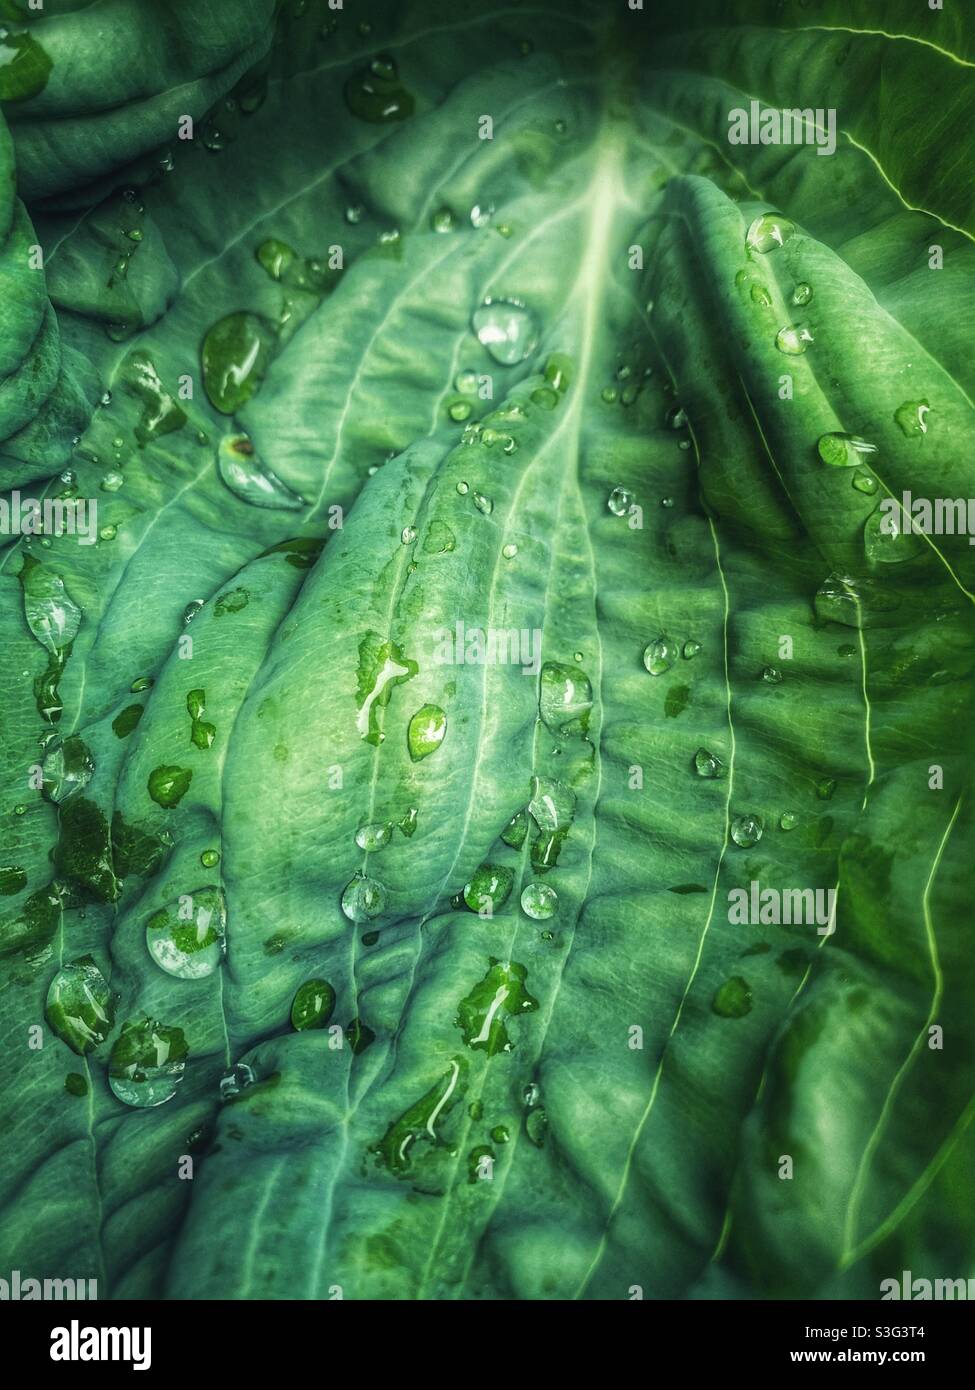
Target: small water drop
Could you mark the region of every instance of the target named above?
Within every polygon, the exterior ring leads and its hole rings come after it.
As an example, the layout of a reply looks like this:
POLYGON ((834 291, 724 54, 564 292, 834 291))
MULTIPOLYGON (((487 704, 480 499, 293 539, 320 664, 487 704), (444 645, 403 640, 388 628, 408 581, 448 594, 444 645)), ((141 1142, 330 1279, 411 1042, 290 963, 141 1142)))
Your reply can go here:
POLYGON ((757 844, 762 837, 764 830, 764 823, 760 817, 750 813, 736 816, 731 820, 731 837, 738 846, 744 848, 750 848, 757 844))
POLYGON ((808 344, 814 341, 812 334, 802 325, 788 325, 779 330, 776 336, 775 345, 778 350, 787 355, 800 355, 806 352, 808 344))
POLYGON ((611 491, 607 500, 607 506, 613 515, 620 516, 626 515, 634 501, 634 496, 628 489, 618 486, 611 491))
POLYGON ((711 1006, 714 1013, 724 1018, 741 1018, 748 1014, 752 1007, 752 991, 746 980, 740 976, 734 976, 725 982, 715 993, 711 1006))
POLYGON ((426 704, 414 713, 409 722, 407 733, 408 750, 412 761, 417 762, 431 755, 439 749, 445 737, 447 725, 447 718, 443 709, 433 704, 426 704))
POLYGON ((724 777, 726 773, 725 763, 716 755, 703 747, 698 749, 694 756, 694 769, 698 776, 708 779, 718 779, 724 777))
POLYGON ((654 676, 659 676, 670 670, 678 656, 679 650, 677 643, 666 635, 662 635, 647 645, 643 653, 643 663, 647 671, 654 676))
POLYGON ((798 306, 803 306, 809 303, 813 297, 813 291, 811 286, 805 282, 800 282, 795 285, 792 295, 792 303, 798 306))
POLYGON ((127 1105, 140 1108, 155 1107, 171 1099, 183 1077, 188 1050, 182 1030, 162 1025, 147 1017, 140 1022, 125 1024, 111 1051, 108 1076, 110 1088, 117 1098, 127 1105))
POLYGON ((374 852, 382 849, 388 844, 391 836, 392 827, 390 823, 375 822, 362 825, 355 831, 355 841, 358 847, 368 852, 374 852))
POLYGON ((795 233, 795 226, 787 219, 771 213, 765 213, 755 218, 746 232, 746 244, 749 249, 765 254, 780 247, 795 233))
POLYGON ((928 430, 927 416, 930 412, 931 408, 927 400, 907 401, 894 412, 895 421, 906 436, 910 437, 927 434, 928 430))
POLYGON ((530 311, 518 301, 503 299, 496 300, 490 299, 477 308, 472 317, 472 328, 477 338, 495 360, 503 365, 514 365, 527 359, 538 345, 538 331, 536 322, 530 311))
POLYGON ((558 907, 558 897, 555 889, 546 884, 535 881, 528 884, 522 891, 520 900, 522 909, 528 917, 534 920, 547 920, 554 915, 558 907))
POLYGON ((859 466, 865 458, 877 453, 877 446, 858 436, 840 432, 831 432, 821 436, 817 443, 817 450, 822 461, 832 467, 850 467, 859 466))
POLYGON ((376 880, 357 872, 344 890, 341 897, 341 908, 346 917, 357 923, 373 919, 382 913, 386 906, 386 892, 383 886, 376 880))

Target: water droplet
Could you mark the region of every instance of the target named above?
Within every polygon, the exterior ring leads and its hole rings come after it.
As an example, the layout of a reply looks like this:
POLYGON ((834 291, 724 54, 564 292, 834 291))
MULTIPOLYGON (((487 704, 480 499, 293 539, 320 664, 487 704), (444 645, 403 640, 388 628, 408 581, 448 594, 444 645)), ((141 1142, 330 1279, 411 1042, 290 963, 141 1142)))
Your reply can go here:
POLYGON ((29 629, 38 642, 54 655, 71 644, 79 631, 82 619, 81 611, 68 595, 62 577, 27 556, 20 572, 20 578, 23 590, 25 616, 29 629))
POLYGON ((619 394, 617 388, 613 386, 607 386, 602 389, 601 394, 601 399, 607 404, 614 404, 618 399, 619 394))
POLYGON ((203 866, 209 868, 214 867, 220 862, 220 852, 214 849, 210 849, 202 852, 200 856, 200 861, 203 866))
POLYGON ((425 704, 410 718, 407 734, 408 751, 413 762, 417 762, 434 753, 441 745, 446 734, 447 718, 443 709, 433 704, 425 704))
POLYGON ((324 1028, 328 1023, 334 1010, 336 999, 335 989, 325 980, 315 978, 304 982, 296 992, 292 1005, 290 1014, 292 1026, 296 1031, 324 1028))
POLYGON ((413 114, 415 104, 413 95, 399 81, 395 60, 383 54, 371 62, 368 67, 347 80, 344 90, 346 104, 353 115, 370 123, 385 123, 404 120, 413 114))
POLYGON ((697 656, 702 651, 702 644, 694 640, 688 640, 683 644, 682 653, 683 658, 689 660, 697 656))
POLYGON ((731 837, 738 846, 744 848, 750 848, 757 844, 762 837, 764 829, 764 824, 761 818, 753 814, 742 814, 733 818, 731 822, 731 837))
POLYGON ((811 286, 805 282, 800 282, 795 285, 792 295, 792 303, 798 306, 803 306, 809 303, 813 297, 813 291, 811 286))
POLYGON ((510 1137, 510 1133, 507 1127, 503 1125, 497 1125, 492 1128, 490 1132, 491 1141, 497 1144, 503 1144, 509 1142, 510 1137))
POLYGON ((537 1148, 543 1148, 547 1130, 547 1115, 543 1108, 532 1109, 525 1118, 525 1133, 530 1142, 537 1148))
POLYGON ((798 818, 793 812, 783 812, 779 820, 779 826, 781 830, 788 832, 795 828, 798 823, 798 818))
POLYGON ((493 510, 493 501, 482 493, 474 491, 472 499, 476 508, 483 514, 490 515, 493 510))
POLYGON ((528 917, 534 920, 545 920, 551 918, 558 909, 558 897, 556 891, 549 885, 535 881, 530 883, 523 889, 520 900, 522 909, 528 917))
POLYGON ((432 214, 431 221, 431 228, 435 233, 444 234, 452 232, 456 225, 456 217, 449 207, 441 207, 432 214))
POLYGON ((531 393, 530 399, 534 404, 547 411, 555 410, 559 402, 559 393, 551 387, 537 387, 531 393))
POLYGON ((276 344, 276 331, 267 320, 252 312, 237 312, 224 317, 212 326, 204 338, 202 350, 203 385, 211 404, 224 415, 234 414, 254 395, 261 385, 276 344))
POLYGON ((57 972, 48 989, 45 1011, 47 1022, 60 1039, 81 1056, 98 1047, 108 1036, 114 1024, 115 1004, 110 988, 91 955, 85 955, 64 966, 57 972))
POLYGON ((472 317, 472 328, 477 338, 495 360, 503 365, 514 365, 527 359, 538 345, 538 330, 534 317, 526 307, 517 301, 504 299, 494 300, 490 299, 476 309, 472 317))
POLYGON ((466 495, 469 490, 469 486, 467 482, 463 481, 459 481, 456 485, 456 491, 461 495, 466 495))
POLYGON ((873 495, 878 490, 878 484, 876 479, 872 476, 866 473, 857 471, 852 478, 852 484, 855 489, 868 495, 873 495))
POLYGON ((490 204, 486 205, 475 204, 470 211, 470 221, 475 228, 482 228, 488 226, 494 213, 494 206, 490 204))
POLYGON ((783 676, 781 670, 773 666, 765 666, 762 671, 762 678, 766 683, 773 684, 778 684, 782 682, 783 676))
POLYGON ((546 662, 540 671, 539 708, 541 718, 551 732, 557 734, 576 732, 585 733, 588 727, 593 701, 592 686, 586 674, 577 668, 554 662, 546 662))
POLYGON ((771 213, 764 213, 753 220, 746 234, 746 243, 747 247, 760 253, 767 253, 782 246, 795 232, 795 226, 787 219, 771 213))
POLYGON ((106 473, 102 478, 100 484, 101 490, 107 492, 116 492, 123 486, 124 478, 121 472, 112 470, 106 473))
POLYGON ((505 559, 513 559, 518 553, 518 548, 516 544, 512 543, 508 543, 502 547, 502 554, 505 559))
POLYGON ((726 773, 725 763, 716 755, 703 747, 698 749, 694 756, 694 768, 698 776, 709 779, 716 779, 724 777, 726 773))
POLYGON ((364 211, 362 205, 354 204, 347 207, 344 214, 346 222, 351 225, 356 225, 361 222, 364 211))
POLYGON ((877 446, 858 436, 839 432, 831 432, 820 437, 817 443, 817 450, 822 461, 833 467, 852 467, 861 465, 865 458, 877 452, 877 446))
POLYGON ((404 527, 401 533, 401 543, 404 545, 410 545, 416 540, 418 532, 414 526, 410 525, 404 527))
POLYGON ((341 899, 341 908, 346 917, 353 922, 361 922, 375 918, 386 909, 386 893, 384 887, 377 881, 357 872, 344 890, 341 899))
POLYGON ((927 416, 931 409, 927 400, 905 402, 894 413, 895 421, 906 436, 910 437, 927 434, 928 429, 927 416))
POLYGON ((714 995, 711 1006, 714 1013, 724 1018, 741 1018, 748 1014, 752 1007, 752 991, 746 980, 740 976, 734 976, 725 982, 714 995))
POLYGON ((159 805, 168 809, 175 807, 188 789, 192 778, 192 770, 173 765, 160 765, 149 774, 147 785, 150 797, 159 805))
POLYGON ((448 405, 447 409, 449 417, 456 422, 462 422, 470 417, 472 410, 471 404, 465 400, 454 400, 448 405))
POLYGON ((55 736, 45 747, 42 763, 43 794, 51 802, 59 804, 82 789, 90 782, 95 770, 95 764, 88 748, 79 736, 73 735, 63 739, 55 736))
POLYGON ((355 831, 355 841, 358 847, 368 852, 379 851, 389 843, 392 831, 392 824, 376 822, 362 825, 355 831))
POLYGON ((182 1030, 165 1026, 146 1017, 142 1022, 125 1024, 111 1051, 109 1062, 109 1084, 116 1097, 127 1105, 142 1108, 157 1106, 171 1099, 183 1077, 188 1050, 182 1030))
POLYGON ((513 884, 513 872, 507 867, 486 863, 479 866, 463 890, 463 898, 467 906, 474 912, 485 912, 492 914, 505 903, 510 895, 513 884))
POLYGON ((815 786, 817 798, 821 800, 831 800, 835 792, 837 785, 837 781, 833 778, 824 777, 817 780, 815 786))
POLYGON ((183 979, 199 979, 211 975, 223 960, 227 915, 224 895, 220 887, 206 886, 181 895, 178 899, 153 913, 146 922, 146 943, 151 957, 160 968, 168 974, 183 979))
POLYGON ((236 1063, 230 1070, 221 1077, 219 1084, 219 1092, 221 1100, 230 1100, 238 1095, 256 1082, 256 1075, 252 1067, 244 1063, 236 1063))
POLYGON ((647 671, 654 676, 659 676, 670 670, 678 656, 679 649, 677 643, 665 635, 662 635, 647 645, 643 653, 643 663, 647 671))
POLYGON ((634 501, 634 495, 625 488, 617 486, 613 489, 607 500, 607 506, 613 515, 622 516, 626 514, 634 501))
POLYGON ((513 1045, 508 1032, 505 1016, 518 1016, 538 1009, 538 1001, 531 996, 526 987, 527 968, 515 961, 503 962, 492 959, 488 972, 459 1004, 456 1023, 462 1032, 465 1044, 472 1049, 483 1051, 489 1056, 511 1052, 513 1045))
POLYGON ((680 405, 674 405, 667 411, 664 422, 667 427, 676 430, 682 429, 687 426, 688 420, 685 410, 680 405))
POLYGON ((864 544, 866 557, 871 563, 896 564, 905 562, 923 552, 926 544, 921 535, 914 532, 910 518, 901 513, 899 517, 876 511, 868 518, 864 527, 864 544))
POLYGON ((809 343, 814 341, 812 334, 802 325, 788 325, 780 329, 775 339, 775 345, 780 352, 789 355, 800 355, 804 353, 809 343))

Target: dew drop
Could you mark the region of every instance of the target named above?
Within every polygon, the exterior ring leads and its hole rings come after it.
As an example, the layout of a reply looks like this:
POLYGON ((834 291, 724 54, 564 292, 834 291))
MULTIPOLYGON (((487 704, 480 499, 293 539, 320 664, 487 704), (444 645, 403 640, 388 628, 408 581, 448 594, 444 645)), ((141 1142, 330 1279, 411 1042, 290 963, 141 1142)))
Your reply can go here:
POLYGON ((800 325, 788 325, 779 330, 775 340, 775 346, 781 352, 787 355, 800 355, 806 352, 808 344, 814 341, 812 334, 804 327, 800 325))
POLYGON ((764 825, 760 817, 753 814, 742 814, 733 818, 731 824, 731 837, 738 846, 744 848, 751 848, 763 837, 764 825))
POLYGON ((414 713, 409 722, 407 734, 408 751, 413 762, 417 762, 431 755, 439 749, 445 737, 447 725, 447 718, 443 709, 433 704, 426 704, 414 713))
POLYGON ((746 234, 746 244, 749 249, 765 254, 780 247, 795 233, 795 226, 787 219, 771 213, 767 213, 756 217, 749 227, 746 234))
POLYGON ((626 514, 634 501, 634 495, 625 488, 618 486, 611 491, 607 500, 607 506, 613 515, 622 516, 626 514))
POLYGON ((555 889, 548 885, 536 881, 528 884, 522 891, 520 900, 522 909, 528 917, 534 920, 547 920, 554 915, 558 907, 558 897, 555 889))
POLYGON ((820 437, 817 443, 817 450, 822 461, 832 467, 852 467, 861 465, 865 458, 877 453, 877 446, 858 436, 840 432, 831 432, 820 437))
POLYGON ((724 777, 726 773, 725 763, 716 755, 703 747, 698 749, 694 756, 694 769, 698 776, 708 779, 718 779, 724 777))
POLYGON ((678 656, 679 650, 677 643, 665 635, 662 635, 647 645, 643 653, 643 663, 647 671, 654 676, 659 676, 670 670, 678 656))
POLYGON ((111 1090, 119 1100, 132 1107, 145 1108, 157 1106, 171 1099, 183 1077, 188 1050, 182 1030, 165 1026, 147 1017, 142 1022, 125 1024, 111 1051, 109 1062, 108 1077, 111 1090))
POLYGON ((472 328, 477 338, 495 360, 503 365, 514 365, 527 359, 538 345, 538 330, 534 317, 524 305, 514 300, 490 299, 476 309, 472 317, 472 328))
POLYGON ((373 919, 384 911, 386 904, 386 893, 384 887, 376 880, 357 872, 344 890, 341 897, 341 908, 346 917, 353 922, 361 922, 373 919))

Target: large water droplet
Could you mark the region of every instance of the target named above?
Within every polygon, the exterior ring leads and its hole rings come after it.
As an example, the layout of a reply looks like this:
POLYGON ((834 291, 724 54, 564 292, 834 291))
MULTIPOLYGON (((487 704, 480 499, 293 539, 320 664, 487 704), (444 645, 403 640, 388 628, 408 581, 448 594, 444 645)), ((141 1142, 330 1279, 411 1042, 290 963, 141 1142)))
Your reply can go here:
POLYGON ((585 732, 588 727, 593 700, 592 687, 587 675, 577 668, 554 662, 546 662, 540 671, 539 709, 542 720, 553 733, 585 732))
POLYGON ((303 498, 292 490, 271 470, 263 464, 246 434, 226 435, 221 441, 217 453, 218 472, 222 481, 234 495, 250 505, 266 509, 299 511, 305 504, 303 498))
POLYGON ((203 383, 207 396, 215 408, 223 414, 233 415, 255 394, 264 378, 276 341, 275 331, 269 322, 256 314, 244 311, 226 316, 213 325, 205 336, 202 348, 203 383))
POLYGON ((23 589, 25 617, 31 633, 50 653, 58 653, 72 642, 79 631, 82 619, 81 611, 68 595, 62 577, 27 556, 20 574, 23 589))
POLYGON ((142 1108, 157 1106, 171 1099, 183 1077, 188 1049, 182 1030, 162 1025, 147 1017, 141 1021, 125 1024, 111 1051, 109 1062, 109 1084, 116 1097, 127 1105, 142 1108))
POLYGON ((79 736, 73 735, 63 739, 56 737, 46 744, 42 762, 43 792, 48 801, 59 803, 85 787, 95 772, 95 764, 88 748, 79 736))
POLYGON ((410 720, 407 733, 408 750, 412 761, 417 762, 429 756, 441 746, 445 736, 447 724, 447 716, 441 707, 431 704, 426 704, 416 711, 410 720))
POLYGON ((341 899, 341 908, 346 917, 355 922, 370 920, 378 916, 386 909, 386 893, 384 887, 376 880, 357 872, 344 890, 341 899))
POLYGON ((757 844, 762 837, 764 829, 764 824, 761 818, 753 814, 749 813, 736 816, 731 820, 731 837, 738 846, 744 848, 749 848, 757 844))
POLYGON ((334 1010, 336 999, 335 989, 325 980, 315 978, 304 982, 296 992, 291 1010, 291 1024, 296 1031, 323 1028, 328 1024, 334 1010))
POLYGON ((83 1055, 97 1047, 107 1038, 114 1024, 115 1004, 110 988, 91 955, 85 955, 62 967, 51 982, 47 996, 45 1015, 52 1030, 76 1053, 83 1055))
POLYGON ((483 1050, 490 1056, 511 1051, 513 1046, 507 1030, 505 1015, 516 1016, 536 1010, 539 1004, 529 993, 525 985, 527 968, 515 961, 504 962, 492 960, 490 968, 486 974, 460 1003, 457 1018, 457 1025, 461 1030, 466 1044, 474 1050, 483 1050))
POLYGON ((463 889, 463 898, 468 907, 475 912, 491 915, 507 901, 513 887, 513 873, 508 867, 485 863, 478 868, 463 889))
POLYGON ((922 537, 913 530, 910 518, 904 515, 894 516, 878 510, 869 516, 864 527, 864 542, 865 554, 870 563, 895 564, 902 563, 915 557, 923 551, 926 543, 922 537))
POLYGON ((865 459, 877 452, 877 446, 858 436, 839 432, 831 432, 820 437, 817 443, 817 450, 822 461, 833 467, 853 467, 862 465, 865 459))
POLYGON ((907 401, 894 412, 895 421, 906 436, 911 437, 926 434, 928 430, 927 417, 931 409, 927 400, 907 401))
POLYGON ((789 355, 801 355, 806 351, 808 344, 814 341, 812 334, 802 325, 788 325, 779 330, 775 340, 775 345, 780 352, 789 355))
POLYGON ((796 231, 794 224, 785 218, 773 213, 765 213, 755 218, 746 232, 746 245, 752 250, 762 253, 767 253, 781 247, 796 231))
POLYGON ((558 897, 555 889, 548 885, 535 881, 530 883, 523 889, 520 900, 522 909, 526 915, 534 920, 545 920, 551 918, 558 909, 558 897))
POLYGON ((226 924, 226 904, 223 892, 219 887, 205 886, 186 894, 152 914, 146 924, 146 944, 152 959, 166 973, 182 979, 197 979, 206 977, 215 971, 223 959, 226 924))
POLYGON ((698 776, 708 779, 720 779, 726 774, 726 766, 719 757, 705 748, 699 748, 694 756, 694 768, 698 776))
POLYGON ((478 339, 496 361, 503 365, 514 365, 527 359, 538 345, 538 331, 536 321, 530 311, 518 301, 503 299, 496 300, 490 299, 476 309, 472 317, 472 327, 478 339))
POLYGON ((383 849, 389 842, 392 830, 392 824, 376 822, 362 825, 355 831, 355 840, 358 847, 368 852, 373 852, 383 849))
POLYGON ((659 676, 671 669, 679 654, 679 645, 666 635, 661 635, 645 647, 643 655, 644 666, 651 675, 659 676))
POLYGON ((556 830, 563 829, 571 825, 575 814, 576 794, 567 783, 552 778, 535 776, 532 780, 532 793, 528 808, 540 830, 556 830))
POLYGON ((628 489, 618 486, 612 490, 607 500, 607 508, 616 516, 623 516, 628 512, 634 501, 634 496, 628 489))

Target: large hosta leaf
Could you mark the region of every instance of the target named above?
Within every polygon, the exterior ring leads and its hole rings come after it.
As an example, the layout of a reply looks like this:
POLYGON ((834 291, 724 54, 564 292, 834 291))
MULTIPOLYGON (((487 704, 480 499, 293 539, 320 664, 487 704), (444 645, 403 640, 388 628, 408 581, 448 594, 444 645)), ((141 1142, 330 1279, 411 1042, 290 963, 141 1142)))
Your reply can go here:
POLYGON ((114 1297, 373 1298, 877 1297, 882 1278, 967 1272, 972 970, 964 929, 975 565, 967 535, 887 535, 880 523, 889 497, 967 498, 975 433, 967 323, 974 283, 963 33, 902 3, 881 32, 864 4, 691 3, 676 13, 390 4, 354 18, 320 3, 164 8, 59 4, 27 31, 52 63, 44 85, 10 103, 0 160, 17 161, 21 197, 2 207, 1 456, 7 488, 98 499, 92 539, 12 536, 3 552, 4 972, 7 1136, 0 1262, 37 1276, 77 1272, 114 1297), (728 110, 760 104, 837 109, 838 149, 728 144, 728 110), (737 925, 728 896, 752 886, 833 894, 822 923, 737 925), (947 112, 936 141, 903 136, 936 87, 947 112))

